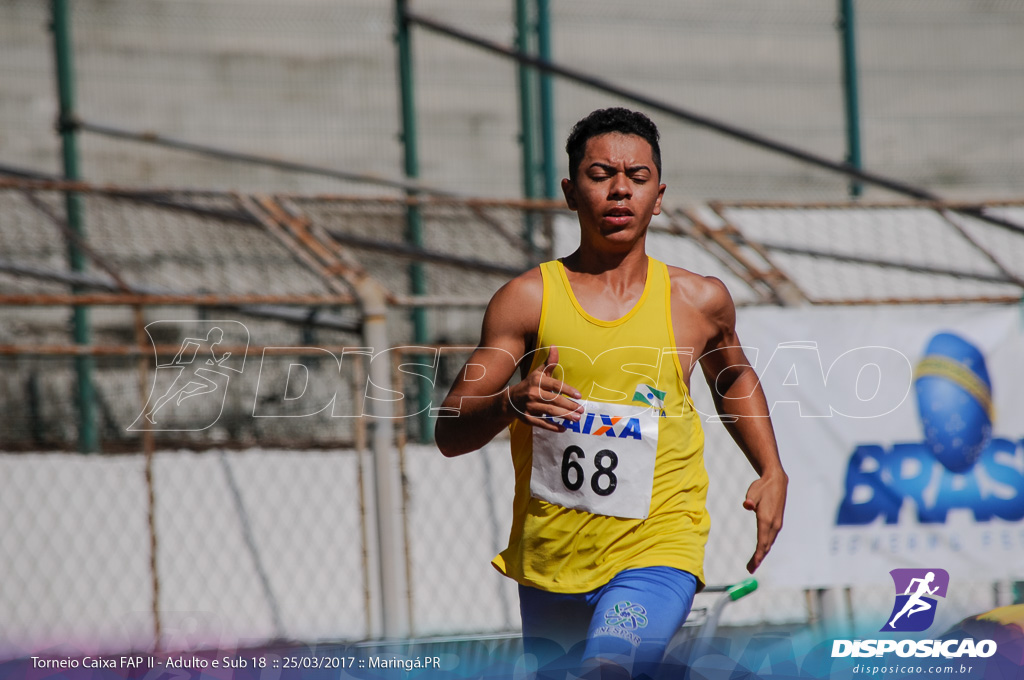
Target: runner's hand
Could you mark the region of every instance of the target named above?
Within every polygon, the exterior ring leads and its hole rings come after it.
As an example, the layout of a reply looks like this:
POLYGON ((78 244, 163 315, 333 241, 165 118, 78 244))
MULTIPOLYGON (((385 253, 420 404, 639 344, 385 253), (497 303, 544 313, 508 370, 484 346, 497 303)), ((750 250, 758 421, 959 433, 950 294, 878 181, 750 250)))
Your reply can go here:
POLYGON ((781 470, 777 473, 767 474, 754 481, 748 489, 743 507, 755 513, 757 528, 757 548, 746 566, 749 573, 754 573, 770 550, 778 533, 782 527, 788 478, 781 470))
POLYGON ((552 376, 558 363, 558 352, 557 347, 552 346, 544 365, 531 372, 524 380, 509 389, 508 400, 514 416, 532 426, 557 432, 565 431, 563 427, 545 419, 544 416, 580 420, 584 407, 576 401, 583 397, 577 389, 552 376))

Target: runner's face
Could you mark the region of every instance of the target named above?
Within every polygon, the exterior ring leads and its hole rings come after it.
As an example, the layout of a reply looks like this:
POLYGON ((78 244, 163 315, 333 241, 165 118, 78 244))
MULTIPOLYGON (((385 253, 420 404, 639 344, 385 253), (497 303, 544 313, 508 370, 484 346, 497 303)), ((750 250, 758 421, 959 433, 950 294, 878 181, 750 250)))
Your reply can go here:
POLYGON ((607 133, 588 140, 575 180, 563 179, 562 186, 569 208, 578 213, 583 238, 598 247, 619 250, 626 246, 631 246, 644 236, 652 216, 659 213, 665 186, 660 183, 650 144, 640 136, 617 133, 607 133))

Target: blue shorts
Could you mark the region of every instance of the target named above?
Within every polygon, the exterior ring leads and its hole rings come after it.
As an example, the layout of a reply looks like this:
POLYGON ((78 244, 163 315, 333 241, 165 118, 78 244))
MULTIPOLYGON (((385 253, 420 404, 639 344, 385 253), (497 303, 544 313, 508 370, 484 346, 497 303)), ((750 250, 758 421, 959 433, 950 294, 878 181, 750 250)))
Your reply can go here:
POLYGON ((596 666, 612 663, 628 671, 632 678, 654 678, 669 643, 690 612, 697 585, 696 577, 688 572, 668 567, 647 567, 623 571, 606 584, 590 592, 575 594, 553 593, 521 585, 519 589, 525 651, 528 665, 536 662, 537 678, 565 678, 567 672, 579 675, 596 666))

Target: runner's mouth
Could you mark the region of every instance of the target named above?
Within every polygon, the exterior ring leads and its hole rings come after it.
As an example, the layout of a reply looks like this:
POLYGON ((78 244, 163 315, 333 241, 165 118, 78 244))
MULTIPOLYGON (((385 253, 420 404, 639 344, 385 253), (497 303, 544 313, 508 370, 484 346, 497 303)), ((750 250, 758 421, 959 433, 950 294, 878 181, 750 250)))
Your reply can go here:
POLYGON ((605 213, 605 217, 629 217, 633 216, 633 212, 629 208, 623 207, 617 207, 611 209, 605 213))
POLYGON ((631 210, 627 208, 615 208, 605 213, 604 217, 604 221, 608 224, 615 227, 623 227, 629 224, 632 220, 634 216, 631 210))

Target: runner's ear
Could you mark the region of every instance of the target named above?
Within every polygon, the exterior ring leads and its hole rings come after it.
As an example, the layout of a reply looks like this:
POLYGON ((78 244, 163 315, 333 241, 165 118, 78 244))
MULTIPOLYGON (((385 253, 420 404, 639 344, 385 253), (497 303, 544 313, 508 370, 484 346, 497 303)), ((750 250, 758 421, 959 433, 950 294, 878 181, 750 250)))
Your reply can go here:
POLYGON ((575 193, 575 187, 572 181, 564 177, 561 182, 561 186, 566 202, 568 208, 573 211, 577 211, 577 203, 575 193))

